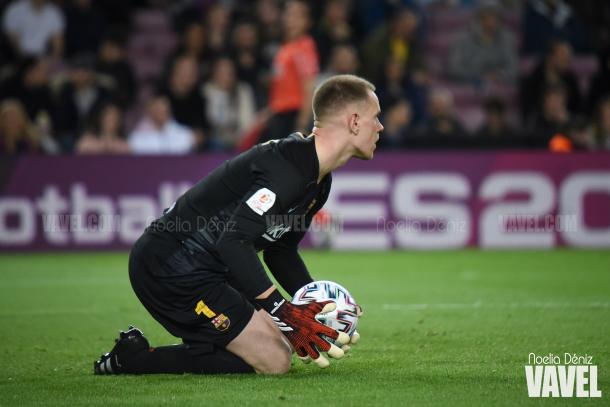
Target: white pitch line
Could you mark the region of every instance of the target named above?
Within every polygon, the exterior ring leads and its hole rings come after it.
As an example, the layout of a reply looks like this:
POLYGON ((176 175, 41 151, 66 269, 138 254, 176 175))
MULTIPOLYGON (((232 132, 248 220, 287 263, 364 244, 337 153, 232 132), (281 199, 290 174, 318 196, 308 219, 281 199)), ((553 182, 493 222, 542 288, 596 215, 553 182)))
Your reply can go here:
POLYGON ((381 307, 385 310, 408 311, 415 311, 429 309, 434 309, 441 310, 446 309, 451 310, 466 309, 489 308, 499 308, 503 309, 512 308, 542 309, 555 308, 610 308, 610 302, 595 302, 581 303, 559 302, 536 302, 492 303, 485 303, 478 301, 473 303, 403 303, 381 304, 381 307))

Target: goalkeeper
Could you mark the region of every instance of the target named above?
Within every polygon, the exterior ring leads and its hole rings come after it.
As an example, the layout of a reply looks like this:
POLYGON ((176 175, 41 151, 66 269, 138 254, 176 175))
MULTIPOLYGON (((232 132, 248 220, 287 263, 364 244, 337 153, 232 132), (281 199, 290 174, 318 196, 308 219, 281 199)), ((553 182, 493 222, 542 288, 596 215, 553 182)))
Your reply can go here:
POLYGON ((314 315, 335 309, 332 302, 295 305, 284 299, 268 277, 257 255, 262 249, 264 262, 281 286, 291 295, 312 279, 297 250, 297 246, 315 214, 326 202, 331 186, 331 171, 345 164, 350 158, 371 159, 383 127, 379 120, 380 108, 373 84, 357 76, 339 75, 326 80, 313 93, 314 128, 307 138, 296 132, 287 138, 258 145, 219 166, 184 194, 158 219, 153 222, 133 246, 129 260, 129 277, 136 295, 151 315, 173 335, 182 339, 182 344, 151 348, 140 330, 132 327, 121 333, 113 349, 94 363, 94 373, 99 374, 200 373, 251 373, 280 374, 289 371, 293 349, 302 359, 312 359, 322 368, 330 363, 320 352, 336 358, 342 357, 350 338, 316 321, 314 315), (333 339, 338 347, 325 339, 333 339))

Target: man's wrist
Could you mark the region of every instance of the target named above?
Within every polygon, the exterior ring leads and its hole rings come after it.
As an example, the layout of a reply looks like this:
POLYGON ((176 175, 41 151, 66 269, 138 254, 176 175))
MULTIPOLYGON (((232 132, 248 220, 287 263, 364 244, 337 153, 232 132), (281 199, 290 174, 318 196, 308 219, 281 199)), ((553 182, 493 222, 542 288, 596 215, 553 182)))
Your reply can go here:
POLYGON ((256 299, 257 304, 259 305, 269 313, 273 314, 284 304, 286 300, 281 294, 278 290, 274 290, 265 298, 260 298, 256 299))
POLYGON ((276 291, 276 287, 273 285, 272 284, 269 288, 257 296, 256 295, 255 300, 264 299, 268 297, 270 295, 275 291, 276 291))

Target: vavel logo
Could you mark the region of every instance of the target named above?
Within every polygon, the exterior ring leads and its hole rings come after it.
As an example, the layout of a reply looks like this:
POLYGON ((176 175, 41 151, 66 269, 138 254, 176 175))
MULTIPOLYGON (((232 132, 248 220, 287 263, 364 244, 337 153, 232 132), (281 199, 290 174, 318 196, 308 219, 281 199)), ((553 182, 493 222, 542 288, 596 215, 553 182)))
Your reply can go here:
POLYGON ((567 353, 562 358, 551 353, 541 357, 531 352, 528 356, 528 363, 525 367, 525 373, 529 397, 558 397, 601 398, 602 394, 597 385, 597 366, 593 364, 593 357, 586 354, 582 355, 567 353))

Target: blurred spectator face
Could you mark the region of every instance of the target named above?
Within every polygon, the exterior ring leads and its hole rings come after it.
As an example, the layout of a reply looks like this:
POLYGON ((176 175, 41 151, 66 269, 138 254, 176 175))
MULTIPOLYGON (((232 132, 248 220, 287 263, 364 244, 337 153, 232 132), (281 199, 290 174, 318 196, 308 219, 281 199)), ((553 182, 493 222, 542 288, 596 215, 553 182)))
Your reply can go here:
POLYGON ((20 102, 13 100, 7 100, 0 105, 0 133, 4 136, 18 136, 25 131, 28 123, 24 109, 20 102))
POLYGON ((236 77, 235 68, 233 62, 227 58, 223 58, 218 60, 214 66, 214 69, 212 77, 214 83, 221 88, 226 90, 230 90, 234 88, 236 81, 236 77))
POLYGON ((259 0, 257 4, 257 10, 256 8, 257 16, 258 20, 265 26, 272 26, 278 24, 280 17, 281 12, 278 4, 276 0, 259 0))
POLYGON ((479 21, 480 25, 484 32, 489 34, 493 34, 497 31, 499 26, 499 22, 498 17, 496 13, 490 10, 485 10, 480 13, 479 17, 479 21))
POLYGON ((388 129, 397 128, 401 128, 407 126, 411 121, 412 113, 410 105, 407 100, 402 100, 397 103, 391 106, 388 112, 385 117, 384 126, 388 129))
POLYGON ((175 93, 182 94, 189 92, 195 87, 198 78, 197 63, 195 59, 191 57, 182 57, 177 60, 173 68, 170 83, 172 89, 175 93))
POLYGON ((48 84, 49 76, 49 69, 48 62, 44 59, 39 59, 26 70, 24 77, 24 85, 27 87, 37 87, 44 86, 48 84))
POLYGON ((209 27, 213 30, 217 30, 224 31, 228 26, 230 17, 228 12, 226 8, 221 4, 213 4, 208 10, 207 16, 206 20, 209 27))
POLYGON ((186 51, 198 53, 204 49, 205 45, 205 31, 202 25, 198 23, 191 23, 186 29, 184 35, 184 44, 186 51))
POLYGON ((121 126, 122 118, 121 110, 115 105, 110 104, 106 106, 102 112, 100 120, 100 126, 102 134, 119 134, 121 126))
POLYGON ((411 10, 405 9, 400 11, 394 22, 392 26, 393 30, 393 34, 397 37, 408 40, 412 37, 414 33, 417 28, 418 22, 418 18, 411 10))
POLYGON ((488 128, 492 132, 498 132, 504 129, 506 125, 505 116, 505 105, 501 100, 497 99, 489 99, 485 104, 485 122, 488 128))
POLYGON ((347 4, 342 0, 332 0, 327 3, 324 13, 326 19, 329 23, 334 24, 338 24, 343 23, 347 21, 348 15, 347 4))
POLYGON ((333 50, 331 56, 330 64, 329 64, 332 71, 338 74, 353 74, 358 68, 358 59, 356 51, 353 47, 349 46, 336 46, 333 50))
POLYGON ((149 117, 152 121, 157 127, 162 127, 170 120, 171 116, 171 111, 169 103, 166 97, 155 97, 150 103, 148 107, 148 111, 149 117))
POLYGON ((561 72, 567 71, 571 63, 572 57, 572 50, 571 46, 567 43, 562 43, 554 44, 549 60, 550 65, 556 69, 561 72))
POLYGON ((504 129, 505 125, 505 119, 504 114, 500 111, 497 110, 487 111, 486 121, 487 127, 492 132, 498 132, 504 129))
POLYGON ((258 44, 258 32, 255 25, 248 23, 244 22, 239 24, 235 27, 233 36, 234 44, 237 49, 251 49, 255 48, 258 44))
POLYGON ((450 91, 446 89, 436 89, 431 92, 429 102, 429 112, 432 117, 447 117, 452 115, 453 109, 453 97, 450 91))
POLYGON ((103 42, 100 48, 100 57, 103 62, 110 64, 118 62, 122 60, 124 55, 123 48, 117 43, 113 41, 108 40, 103 42))
POLYGON ((401 62, 394 58, 390 58, 387 63, 385 72, 387 81, 389 82, 393 82, 402 80, 404 73, 404 66, 401 62))
POLYGON ((70 76, 75 86, 79 88, 88 86, 92 84, 94 78, 94 74, 92 70, 86 67, 76 67, 71 70, 70 76))
POLYGON ((300 1, 290 1, 286 4, 283 16, 283 23, 284 31, 288 39, 294 39, 299 37, 307 32, 310 25, 309 14, 309 10, 306 4, 300 1))
POLYGON ((546 92, 543 103, 543 111, 545 116, 551 118, 557 118, 561 116, 565 113, 567 108, 566 99, 566 94, 564 90, 560 89, 551 89, 546 92))

